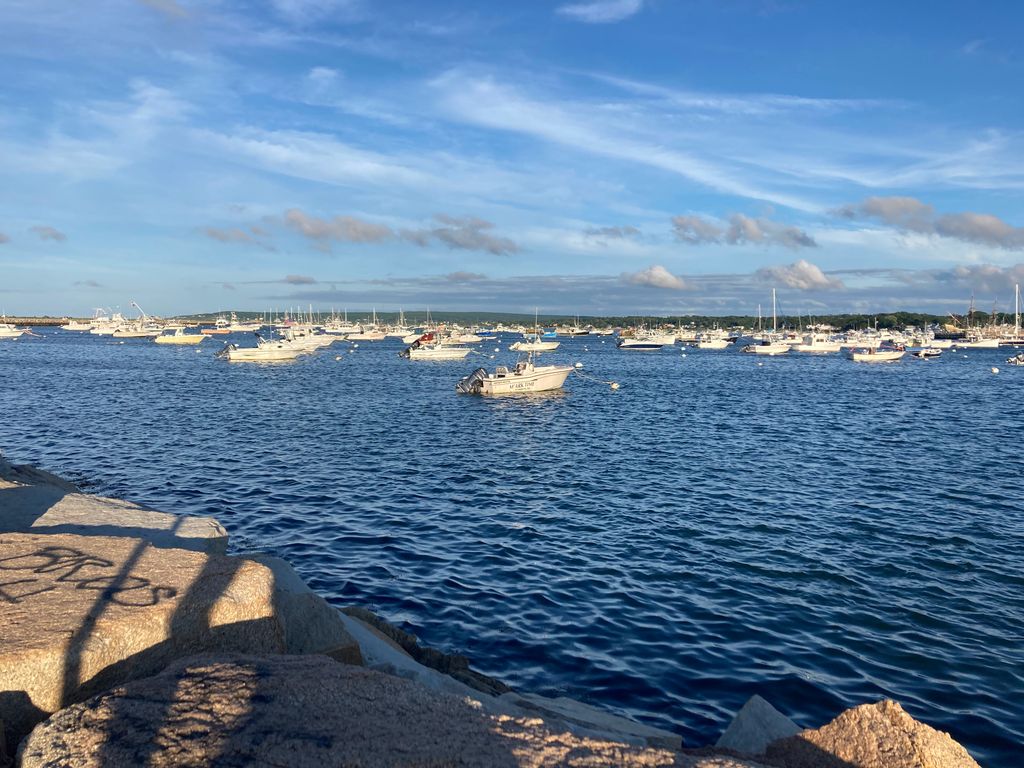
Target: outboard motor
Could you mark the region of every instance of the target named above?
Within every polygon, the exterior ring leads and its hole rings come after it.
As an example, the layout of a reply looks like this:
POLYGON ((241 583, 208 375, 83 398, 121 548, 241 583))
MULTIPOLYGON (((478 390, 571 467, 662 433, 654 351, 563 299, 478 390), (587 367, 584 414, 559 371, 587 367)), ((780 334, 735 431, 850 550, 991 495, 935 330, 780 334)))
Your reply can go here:
POLYGON ((482 381, 488 377, 487 371, 483 368, 479 368, 471 374, 461 379, 455 386, 457 393, 470 394, 479 394, 483 386, 482 381))
POLYGON ((217 352, 215 356, 219 358, 228 356, 231 351, 238 348, 235 344, 225 344, 222 349, 217 352))

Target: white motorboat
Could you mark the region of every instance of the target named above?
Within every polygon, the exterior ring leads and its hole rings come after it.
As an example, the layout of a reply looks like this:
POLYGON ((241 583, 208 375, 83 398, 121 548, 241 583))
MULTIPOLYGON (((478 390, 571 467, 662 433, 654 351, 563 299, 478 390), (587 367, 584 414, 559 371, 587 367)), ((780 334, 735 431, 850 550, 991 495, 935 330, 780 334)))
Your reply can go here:
POLYGON ((510 345, 509 349, 512 351, 527 352, 539 352, 552 351, 556 349, 560 346, 560 342, 556 341, 545 341, 538 339, 527 340, 516 342, 510 345))
POLYGON ((6 322, 6 317, 4 316, 2 321, 0 321, 0 340, 6 339, 10 339, 12 340, 20 337, 25 333, 25 329, 18 328, 13 324, 6 322))
POLYGON ((851 350, 850 357, 853 362, 869 363, 888 363, 895 362, 903 358, 907 352, 903 349, 866 348, 851 350))
POLYGON ((1024 352, 1016 354, 1018 355, 1009 358, 1005 361, 1008 365, 1019 366, 1024 366, 1024 352))
POLYGON ((940 348, 932 346, 924 347, 911 351, 911 355, 920 359, 927 359, 940 356, 944 350, 940 348))
POLYGON ((673 333, 659 333, 651 331, 640 331, 633 337, 625 338, 621 338, 617 344, 618 349, 628 350, 647 351, 659 350, 667 346, 674 346, 677 336, 673 333))
POLYGON ((255 332, 260 330, 263 324, 258 321, 239 321, 235 312, 231 312, 230 318, 230 322, 226 327, 229 332, 255 332))
POLYGON ((841 349, 841 343, 832 339, 825 334, 815 333, 811 333, 803 336, 802 340, 791 346, 794 351, 807 354, 821 354, 838 353, 841 349))
POLYGON ((706 336, 702 335, 697 338, 695 345, 697 349, 720 350, 728 348, 732 342, 727 337, 713 336, 706 336))
POLYGON ((270 362, 289 361, 309 352, 310 350, 285 339, 266 340, 257 334, 257 347, 239 347, 233 344, 228 344, 216 355, 225 357, 232 362, 240 361, 247 362, 270 362))
POLYGON ((87 321, 81 321, 68 318, 66 323, 60 326, 60 330, 75 331, 89 331, 93 326, 91 322, 87 321))
POLYGON ((172 333, 165 333, 154 338, 154 342, 158 344, 173 345, 193 345, 201 343, 207 336, 201 333, 188 334, 183 328, 179 327, 172 333))
POLYGON ((462 360, 473 350, 467 347, 455 345, 447 342, 434 333, 426 333, 413 342, 409 347, 398 354, 411 360, 462 360))
POLYGON ((525 361, 520 361, 512 368, 497 366, 492 374, 481 367, 455 384, 458 393, 486 395, 490 396, 499 395, 524 394, 558 390, 562 388, 567 377, 575 369, 568 365, 535 366, 532 352, 525 361))
POLYGON ((750 353, 765 356, 776 356, 786 354, 793 348, 788 344, 766 335, 758 344, 745 345, 741 350, 745 353, 750 353))
POLYGON ((967 338, 956 341, 953 345, 958 349, 997 349, 1000 345, 1000 339, 997 337, 990 337, 972 336, 967 338))

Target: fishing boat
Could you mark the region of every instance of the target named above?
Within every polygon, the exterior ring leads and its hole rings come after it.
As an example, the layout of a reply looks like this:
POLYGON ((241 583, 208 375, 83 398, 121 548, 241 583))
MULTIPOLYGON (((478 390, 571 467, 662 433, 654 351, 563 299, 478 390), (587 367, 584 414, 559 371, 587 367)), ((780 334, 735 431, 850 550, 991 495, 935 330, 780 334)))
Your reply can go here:
POLYGON ((1019 366, 1024 366, 1024 352, 1016 354, 1018 355, 1009 358, 1005 361, 1008 365, 1019 366))
POLYGON ((901 348, 888 349, 882 348, 868 348, 864 349, 855 349, 850 352, 850 357, 853 362, 870 363, 890 363, 895 362, 903 358, 906 354, 906 350, 901 348))
POLYGON ((531 352, 525 360, 521 360, 513 367, 497 366, 492 374, 481 367, 456 383, 456 391, 460 393, 492 396, 497 395, 521 394, 560 390, 569 374, 574 370, 573 366, 565 365, 536 366, 531 352))
POLYGON ((73 331, 89 331, 93 326, 90 321, 78 320, 68 318, 64 318, 68 321, 60 326, 60 330, 73 331))
POLYGON ((201 333, 185 333, 184 328, 178 327, 171 333, 165 333, 154 338, 154 343, 165 345, 193 345, 201 343, 208 336, 201 333))
POLYGON ((928 359, 940 356, 943 351, 940 347, 929 346, 911 351, 911 355, 920 359, 928 359))

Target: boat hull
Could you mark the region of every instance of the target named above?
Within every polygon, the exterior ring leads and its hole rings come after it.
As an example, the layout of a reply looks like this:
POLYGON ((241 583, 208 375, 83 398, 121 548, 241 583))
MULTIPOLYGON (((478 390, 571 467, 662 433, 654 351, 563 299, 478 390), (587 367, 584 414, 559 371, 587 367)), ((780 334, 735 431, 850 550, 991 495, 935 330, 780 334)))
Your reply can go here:
POLYGON ((503 377, 489 377, 481 382, 480 395, 491 396, 532 393, 558 390, 562 388, 566 379, 573 369, 568 366, 548 366, 536 368, 531 372, 519 374, 513 374, 503 377))

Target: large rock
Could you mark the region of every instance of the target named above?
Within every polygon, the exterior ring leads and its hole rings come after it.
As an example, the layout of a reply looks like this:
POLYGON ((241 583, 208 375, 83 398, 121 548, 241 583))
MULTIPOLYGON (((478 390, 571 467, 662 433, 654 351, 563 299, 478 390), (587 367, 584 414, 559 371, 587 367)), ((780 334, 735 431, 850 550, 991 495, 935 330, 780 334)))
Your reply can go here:
POLYGON ((570 731, 578 736, 678 750, 682 741, 679 735, 641 723, 565 697, 553 698, 513 692, 498 681, 469 670, 464 658, 454 654, 446 654, 420 646, 416 638, 388 624, 366 608, 345 608, 344 621, 349 632, 359 644, 365 664, 373 669, 415 681, 432 691, 454 695, 475 701, 488 714, 525 718, 542 717, 553 727, 570 731))
POLYGON ((362 665, 360 646, 347 630, 341 613, 313 591, 308 586, 287 562, 277 557, 262 553, 246 556, 250 560, 259 563, 272 571, 274 582, 274 611, 284 629, 286 652, 292 654, 324 654, 344 663, 362 665))
POLYGON ((81 493, 74 485, 51 474, 27 465, 13 466, 0 458, 0 533, 17 532, 60 533, 101 536, 121 536, 144 539, 158 546, 223 554, 227 548, 228 534, 221 524, 213 518, 176 515, 160 512, 129 502, 81 493))
POLYGON ((274 577, 268 568, 247 560, 174 549, 159 549, 140 539, 66 535, 0 534, 0 711, 11 746, 49 713, 122 681, 154 673, 173 659, 207 650, 234 650, 250 652, 282 652, 287 649, 284 628, 275 614, 274 577))
POLYGON ((799 726, 776 709, 762 697, 754 695, 742 707, 718 741, 716 747, 729 749, 751 755, 761 755, 770 742, 795 735, 801 731, 799 726))
POLYGON ((845 711, 825 726, 774 742, 767 747, 765 761, 784 768, 978 768, 978 764, 963 747, 946 734, 917 721, 905 712, 897 702, 887 700, 872 704, 862 705, 845 711))
POLYGON ((361 766, 452 766, 500 768, 504 766, 686 766, 690 768, 756 768, 755 764, 729 758, 696 756, 581 737, 550 728, 540 719, 488 715, 470 700, 434 693, 413 682, 369 670, 337 664, 322 656, 206 656, 179 661, 157 676, 129 683, 58 713, 36 728, 22 744, 19 755, 23 768, 74 764, 80 768, 139 765, 159 766, 287 766, 297 768, 344 765, 361 766))
POLYGON ((502 695, 501 700, 544 719, 562 724, 575 732, 632 744, 638 744, 675 750, 682 746, 681 735, 640 723, 634 720, 597 708, 567 697, 549 698, 534 694, 513 693, 502 695))

